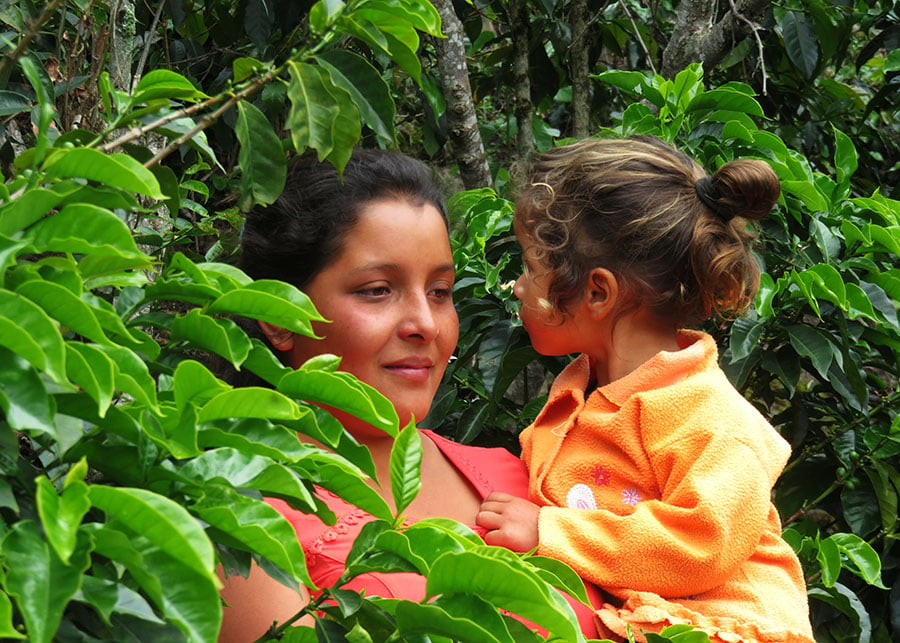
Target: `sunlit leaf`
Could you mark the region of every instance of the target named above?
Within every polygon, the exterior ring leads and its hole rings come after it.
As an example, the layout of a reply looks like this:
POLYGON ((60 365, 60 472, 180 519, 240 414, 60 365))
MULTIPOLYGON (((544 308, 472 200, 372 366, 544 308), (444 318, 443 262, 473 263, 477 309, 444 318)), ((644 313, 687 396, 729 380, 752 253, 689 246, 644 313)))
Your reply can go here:
POLYGON ((398 516, 404 511, 415 498, 421 488, 420 470, 422 458, 422 448, 421 437, 414 422, 410 422, 398 435, 393 445, 390 456, 390 482, 395 505, 395 510, 398 516))
MULTIPOLYGON (((107 154, 91 148, 75 148, 56 151, 46 168, 48 177, 57 178, 79 177, 95 181, 145 195, 155 199, 165 198, 154 175, 134 158, 126 154, 107 154)), ((166 70, 156 70, 162 73, 166 70)))
POLYGON ((281 147, 280 141, 276 135, 271 124, 264 114, 251 103, 241 100, 238 104, 238 117, 235 129, 240 146, 238 158, 242 173, 241 178, 241 191, 244 196, 243 206, 246 211, 253 204, 271 204, 279 197, 284 188, 286 176, 286 159, 281 147))

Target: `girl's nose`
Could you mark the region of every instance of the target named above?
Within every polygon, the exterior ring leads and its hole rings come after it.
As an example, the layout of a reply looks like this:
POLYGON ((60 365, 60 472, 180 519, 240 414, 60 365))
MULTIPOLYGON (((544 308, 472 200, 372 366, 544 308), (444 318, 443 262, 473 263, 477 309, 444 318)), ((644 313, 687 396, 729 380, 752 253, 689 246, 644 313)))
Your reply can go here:
POLYGON ((524 295, 524 280, 525 276, 524 273, 518 277, 514 283, 513 288, 514 295, 520 300, 522 300, 524 295))

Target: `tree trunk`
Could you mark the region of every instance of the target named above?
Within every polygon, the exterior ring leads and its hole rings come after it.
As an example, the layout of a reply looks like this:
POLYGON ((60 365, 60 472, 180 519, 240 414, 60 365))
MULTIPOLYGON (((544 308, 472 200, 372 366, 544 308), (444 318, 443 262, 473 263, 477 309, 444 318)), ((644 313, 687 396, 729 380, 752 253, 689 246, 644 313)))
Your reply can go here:
POLYGON ((449 138, 459 169, 461 178, 466 189, 493 186, 491 174, 477 122, 473 98, 466 63, 463 29, 450 0, 430 0, 441 16, 444 39, 432 39, 437 55, 437 64, 442 92, 446 103, 446 112, 449 138))
POLYGON ((519 161, 528 161, 534 152, 533 111, 529 70, 529 53, 530 43, 529 14, 526 0, 510 0, 507 8, 510 24, 510 33, 513 49, 513 98, 515 107, 514 111, 517 125, 516 155, 519 161))
POLYGON ((570 16, 569 20, 572 32, 572 40, 569 52, 569 73, 572 85, 572 136, 579 138, 584 138, 590 135, 590 99, 589 62, 588 21, 589 12, 587 0, 572 0, 570 7, 570 16))
POLYGON ((679 5, 674 30, 663 54, 661 75, 667 78, 671 78, 690 63, 702 62, 705 69, 713 69, 732 50, 735 44, 754 30, 752 22, 761 15, 770 4, 772 0, 735 0, 729 4, 737 9, 737 14, 733 8, 724 14, 718 23, 714 22, 717 0, 685 0, 679 5))

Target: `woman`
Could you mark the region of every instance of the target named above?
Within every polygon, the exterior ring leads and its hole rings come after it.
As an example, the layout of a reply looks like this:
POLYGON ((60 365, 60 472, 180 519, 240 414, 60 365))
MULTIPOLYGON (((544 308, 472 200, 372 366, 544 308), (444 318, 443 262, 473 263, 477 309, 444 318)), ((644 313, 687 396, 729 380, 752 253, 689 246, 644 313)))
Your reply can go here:
MULTIPOLYGON (((301 158, 290 169, 284 193, 272 206, 251 211, 243 233, 241 266, 251 277, 284 280, 305 291, 328 323, 314 325, 320 340, 298 335, 267 323, 258 324, 267 340, 287 364, 295 368, 316 354, 332 353, 342 357, 341 367, 377 389, 395 404, 401 425, 426 416, 458 337, 458 321, 452 298, 454 271, 443 199, 426 165, 397 153, 356 150, 340 177, 330 164, 316 162, 314 155, 301 158)), ((446 517, 473 526, 482 500, 493 491, 523 496, 527 493, 527 474, 520 460, 503 450, 461 446, 423 430, 422 490, 404 513, 409 522, 429 517, 446 517)), ((235 575, 225 579, 222 641, 254 641, 275 621, 282 621, 296 613, 310 594, 302 587, 300 597, 256 568, 247 579, 235 575)), ((337 516, 337 525, 325 526, 317 517, 297 512, 276 500, 270 501, 297 529, 312 580, 322 588, 337 581, 355 535, 372 517, 325 491, 321 496, 337 516)), ((345 586, 379 596, 420 600, 424 595, 424 579, 414 574, 364 574, 345 586)), ((391 437, 352 416, 334 411, 349 433, 371 451, 379 481, 388 481, 391 437)), ((578 616, 587 636, 594 636, 590 610, 584 608, 578 616)), ((389 503, 391 493, 376 487, 389 503)))

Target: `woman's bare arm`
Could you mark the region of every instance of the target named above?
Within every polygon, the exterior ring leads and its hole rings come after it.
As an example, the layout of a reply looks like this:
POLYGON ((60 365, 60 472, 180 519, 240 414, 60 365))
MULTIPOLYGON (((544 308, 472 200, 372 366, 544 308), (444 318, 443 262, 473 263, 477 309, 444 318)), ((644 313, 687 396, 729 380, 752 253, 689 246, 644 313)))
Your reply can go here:
MULTIPOLYGON (((219 638, 219 643, 250 643, 260 638, 275 622, 282 623, 297 613, 309 600, 309 593, 306 587, 301 586, 295 591, 278 582, 257 566, 253 565, 247 578, 239 575, 225 577, 220 567, 218 574, 224 586, 220 593, 224 600, 222 629, 219 638)), ((308 617, 304 617, 296 624, 305 624, 308 617)))

